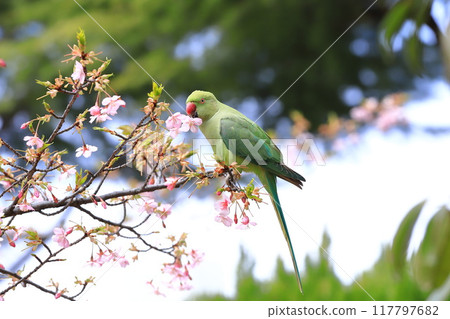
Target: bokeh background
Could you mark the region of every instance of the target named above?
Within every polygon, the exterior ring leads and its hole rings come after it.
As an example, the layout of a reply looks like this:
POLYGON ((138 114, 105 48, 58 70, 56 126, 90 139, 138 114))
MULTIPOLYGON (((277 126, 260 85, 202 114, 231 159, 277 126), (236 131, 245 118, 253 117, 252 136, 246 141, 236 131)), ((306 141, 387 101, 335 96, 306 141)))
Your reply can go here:
MULTIPOLYGON (((89 47, 112 59, 110 69, 115 75, 111 85, 127 102, 127 108, 113 126, 136 121, 139 109, 144 104, 153 79, 165 86, 164 99, 171 103, 173 111, 180 111, 188 94, 197 88, 212 91, 222 101, 237 108, 280 140, 313 140, 323 160, 306 153, 300 164, 287 153, 287 162, 308 179, 303 191, 280 182, 280 196, 303 277, 305 294, 298 293, 287 248, 274 213, 268 204, 253 210, 256 227, 245 231, 228 229, 214 221, 214 187, 188 199, 185 193, 179 192, 172 220, 167 223, 172 232, 189 232, 189 246, 205 252, 204 262, 193 275, 194 290, 189 292, 165 292, 170 299, 306 300, 403 300, 450 299, 450 195, 448 186, 450 155, 450 89, 448 85, 450 61, 450 5, 446 0, 418 1, 285 0, 143 1, 139 0, 49 1, 2 0, 0 15, 0 57, 7 65, 0 69, 0 136, 15 146, 23 148, 23 135, 18 126, 44 110, 38 98, 46 93, 34 80, 54 79, 61 72, 69 75, 74 65, 61 63, 79 27, 86 32, 89 47), (372 104, 378 111, 367 114, 372 104)), ((144 283, 159 272, 159 257, 151 255, 129 269, 95 269, 96 277, 101 280, 81 297, 88 300, 144 300, 157 298, 144 283)), ((81 111, 94 103, 84 96, 74 108, 81 111)), ((87 271, 79 260, 63 271, 87 271)), ((106 147, 115 143, 96 135, 89 138, 106 147)), ((140 177, 121 177, 113 187, 120 187, 140 177)), ((70 140, 58 140, 70 152, 79 147, 70 140)), ((52 100, 53 109, 64 108, 64 97, 52 100)), ((14 297, 34 296, 36 292, 26 288, 14 297)), ((0 258, 8 259, 5 245, 0 248, 0 258)), ((20 269, 25 261, 8 261, 20 269)))

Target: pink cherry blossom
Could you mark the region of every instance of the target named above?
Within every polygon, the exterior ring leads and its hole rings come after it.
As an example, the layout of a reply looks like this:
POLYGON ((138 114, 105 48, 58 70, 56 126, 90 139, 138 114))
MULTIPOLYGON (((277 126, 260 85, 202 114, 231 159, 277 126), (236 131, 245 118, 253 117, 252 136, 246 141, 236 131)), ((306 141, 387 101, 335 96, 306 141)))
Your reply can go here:
POLYGON ((223 196, 221 200, 215 202, 214 206, 216 211, 218 211, 220 214, 227 215, 229 214, 229 207, 231 203, 231 202, 228 196, 223 196))
POLYGON ((79 61, 76 61, 75 63, 74 70, 71 76, 73 80, 77 80, 81 83, 79 84, 83 84, 85 80, 85 74, 83 66, 79 61))
POLYGON ((244 230, 250 229, 250 226, 255 226, 258 224, 255 222, 250 222, 246 225, 245 225, 242 223, 238 224, 236 227, 237 229, 244 230))
POLYGON ((97 151, 99 149, 95 146, 94 146, 86 144, 81 147, 79 147, 76 151, 76 157, 80 157, 82 154, 85 158, 89 158, 93 152, 97 151))
POLYGON ((74 175, 76 174, 76 170, 74 166, 70 165, 63 165, 61 168, 62 171, 60 177, 59 175, 59 180, 67 179, 69 176, 74 175))
POLYGON ((170 130, 176 128, 180 128, 186 117, 187 116, 180 113, 181 112, 176 112, 166 120, 166 128, 170 130))
POLYGON ((165 264, 163 270, 162 268, 163 273, 167 274, 173 277, 169 283, 171 287, 172 287, 174 283, 177 284, 173 287, 180 289, 178 290, 188 290, 192 288, 192 287, 188 282, 192 279, 189 273, 189 271, 187 267, 182 265, 182 263, 178 260, 171 264, 165 264))
POLYGON ((367 108, 366 108, 363 106, 359 106, 357 107, 353 107, 350 111, 350 115, 353 120, 360 122, 364 122, 366 123, 372 121, 373 117, 373 112, 367 108))
POLYGON ((164 183, 167 187, 167 189, 171 191, 172 190, 174 189, 179 178, 175 177, 168 177, 165 183, 164 183))
POLYGON ((228 216, 222 214, 218 214, 215 218, 215 221, 218 222, 222 223, 226 226, 230 228, 233 223, 232 219, 228 216))
POLYGON ((6 189, 10 187, 12 183, 10 182, 12 181, 6 180, 2 180, 1 182, 0 180, 0 184, 6 189))
POLYGON ((89 266, 93 267, 96 266, 102 266, 98 263, 97 259, 96 261, 92 256, 91 259, 87 262, 89 266))
POLYGON ((17 241, 24 232, 26 230, 22 227, 20 227, 13 232, 15 232, 14 236, 12 240, 15 241, 17 241))
POLYGON ((73 229, 71 228, 70 228, 66 231, 63 229, 65 228, 57 227, 53 230, 54 235, 52 236, 52 240, 58 243, 61 247, 67 248, 71 245, 66 237, 66 236, 71 233, 73 229))
POLYGON ((141 212, 145 212, 148 214, 149 214, 153 213, 156 208, 158 207, 158 203, 153 199, 145 199, 143 204, 140 206, 139 211, 141 212))
POLYGON ((241 220, 241 222, 243 225, 247 225, 249 222, 250 221, 248 216, 245 214, 244 214, 241 220))
POLYGON ((106 109, 100 107, 96 104, 90 108, 89 111, 91 116, 90 119, 90 123, 93 123, 94 121, 97 123, 105 122, 107 120, 112 120, 112 118, 106 113, 106 109))
POLYGON ((399 124, 403 124, 406 123, 406 118, 405 118, 401 108, 399 107, 391 107, 380 112, 375 124, 381 130, 386 131, 392 127, 399 124))
POLYGON ((120 266, 123 268, 127 267, 129 265, 129 261, 127 259, 126 260, 124 256, 120 256, 122 257, 119 257, 117 261, 118 261, 120 266))
POLYGON ((23 123, 20 127, 20 129, 24 129, 27 128, 30 123, 30 121, 23 123))
POLYGON ((155 211, 160 217, 161 220, 165 220, 171 213, 171 211, 172 205, 168 204, 161 204, 155 211))
POLYGON ((155 286, 153 283, 153 280, 149 281, 146 283, 153 289, 153 293, 156 295, 160 295, 164 297, 166 297, 166 295, 159 290, 160 288, 155 286))
POLYGON ((44 142, 36 135, 32 136, 25 136, 23 140, 28 142, 25 144, 31 147, 32 146, 36 146, 37 148, 41 148, 44 144, 44 142))
POLYGON ((192 259, 192 261, 190 263, 190 267, 194 268, 195 267, 203 260, 205 254, 200 252, 196 250, 191 250, 191 251, 189 254, 189 255, 192 259))
POLYGON ((185 132, 192 131, 190 132, 196 133, 198 130, 198 126, 202 124, 202 120, 199 118, 193 118, 186 116, 183 119, 183 123, 180 129, 180 131, 185 132))
POLYGON ((175 138, 180 132, 180 128, 174 128, 169 130, 169 135, 173 138, 175 138))
POLYGON ((120 96, 114 95, 115 96, 104 98, 102 101, 102 105, 106 106, 105 110, 104 108, 104 113, 112 116, 117 114, 117 111, 120 106, 125 107, 126 105, 125 101, 122 100, 120 96))

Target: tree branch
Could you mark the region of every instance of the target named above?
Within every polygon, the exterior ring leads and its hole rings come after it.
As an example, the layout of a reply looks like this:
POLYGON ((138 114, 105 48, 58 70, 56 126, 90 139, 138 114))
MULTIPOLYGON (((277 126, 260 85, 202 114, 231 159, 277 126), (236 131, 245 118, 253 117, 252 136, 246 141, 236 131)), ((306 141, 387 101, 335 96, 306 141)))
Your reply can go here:
MULTIPOLYGON (((86 198, 68 198, 64 200, 58 202, 50 201, 44 201, 32 204, 31 205, 35 211, 41 211, 45 209, 54 208, 58 208, 66 206, 78 207, 82 205, 93 203, 95 199, 101 199, 104 201, 114 198, 118 198, 126 196, 135 195, 146 192, 152 192, 158 190, 167 188, 166 184, 158 184, 156 185, 145 185, 144 187, 140 187, 118 191, 116 191, 102 195, 95 195, 94 199, 90 197, 86 198)), ((19 207, 10 207, 4 211, 3 218, 34 212, 32 211, 21 211, 19 207)), ((188 177, 183 177, 178 180, 175 186, 177 188, 181 186, 188 181, 188 177)))

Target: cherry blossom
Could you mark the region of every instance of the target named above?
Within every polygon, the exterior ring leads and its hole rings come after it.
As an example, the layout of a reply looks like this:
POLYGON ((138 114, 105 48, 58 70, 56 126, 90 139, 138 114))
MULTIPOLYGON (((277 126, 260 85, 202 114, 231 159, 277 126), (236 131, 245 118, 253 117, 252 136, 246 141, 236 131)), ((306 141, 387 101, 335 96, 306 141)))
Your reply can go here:
POLYGON ((373 112, 363 106, 359 106, 357 107, 353 107, 350 111, 350 115, 353 120, 360 122, 369 122, 373 120, 373 112))
POLYGON ((85 80, 85 74, 83 66, 79 61, 76 61, 75 63, 74 70, 71 76, 73 80, 77 80, 81 83, 79 84, 83 84, 85 80))
POLYGON ((225 196, 223 196, 221 200, 215 202, 214 206, 215 210, 222 214, 227 215, 229 214, 229 207, 231 203, 229 197, 225 196))
POLYGON ((180 128, 185 119, 186 115, 181 114, 180 112, 176 112, 166 120, 166 128, 170 130, 176 128, 180 128))
POLYGON ((166 297, 166 295, 159 290, 160 288, 155 286, 153 283, 153 280, 149 281, 146 283, 153 289, 153 293, 156 295, 160 295, 164 297, 166 297))
POLYGON ((6 180, 2 180, 1 182, 0 180, 0 184, 6 189, 10 187, 12 183, 10 182, 12 181, 6 180))
POLYGON ((215 217, 215 221, 218 222, 223 223, 225 226, 230 227, 233 223, 232 219, 228 216, 230 212, 229 207, 231 203, 230 199, 226 196, 223 196, 221 200, 218 201, 214 204, 215 210, 219 212, 219 214, 215 217))
POLYGON ((230 228, 233 223, 232 219, 228 216, 223 214, 220 214, 215 217, 215 221, 218 222, 222 223, 226 226, 230 228))
POLYGON ((204 253, 200 252, 196 250, 191 250, 191 251, 189 254, 189 255, 192 259, 191 263, 190 261, 190 266, 193 268, 197 266, 202 261, 204 257, 204 253))
POLYGON ((198 131, 198 126, 202 124, 202 120, 199 118, 192 118, 188 116, 176 112, 166 120, 166 126, 169 131, 170 137, 174 138, 181 132, 186 132, 190 131, 194 133, 198 131))
POLYGON ((165 220, 171 213, 171 211, 172 205, 168 204, 161 204, 155 211, 160 217, 161 220, 165 220))
POLYGON ((123 268, 127 267, 129 265, 129 261, 123 256, 120 257, 116 260, 118 261, 120 266, 123 268))
POLYGON ((66 237, 68 235, 72 232, 73 228, 69 228, 66 232, 64 229, 65 228, 57 227, 53 230, 54 235, 52 236, 52 240, 58 243, 61 247, 67 248, 71 245, 66 237))
POLYGON ((99 149, 95 146, 94 146, 86 144, 81 147, 79 147, 76 151, 76 157, 80 157, 82 154, 85 158, 89 158, 93 152, 95 152, 99 149))
POLYGON ((378 117, 375 122, 376 126, 381 130, 386 131, 392 127, 399 124, 403 124, 406 123, 406 120, 403 113, 401 108, 399 107, 392 107, 383 110, 380 112, 378 117))
POLYGON ((143 204, 140 206, 139 211, 141 212, 145 212, 148 214, 149 214, 153 213, 156 208, 158 207, 158 203, 153 199, 145 199, 143 204))
POLYGON ((194 133, 196 133, 198 130, 198 126, 202 124, 202 120, 199 118, 191 118, 186 116, 180 129, 180 131, 184 132, 188 132, 189 130, 194 133))
POLYGON ((92 123, 95 121, 96 123, 100 123, 105 121, 108 120, 112 120, 112 118, 106 113, 106 109, 100 107, 96 104, 90 108, 89 111, 91 116, 89 122, 92 123))
POLYGON ((186 115, 180 114, 180 112, 176 112, 176 113, 169 117, 166 121, 166 126, 169 130, 169 133, 172 138, 174 138, 179 134, 181 127, 183 123, 187 117, 186 115))
POLYGON ((29 147, 36 146, 37 148, 41 148, 44 144, 44 142, 36 135, 32 136, 26 136, 24 137, 24 141, 27 141, 26 145, 31 146, 29 147))
POLYGON ((167 187, 167 189, 171 191, 172 190, 174 189, 179 178, 175 177, 168 177, 165 183, 164 183, 167 187))
POLYGON ((188 281, 192 280, 187 267, 182 265, 182 263, 178 260, 171 264, 165 264, 163 270, 162 268, 163 273, 167 274, 173 277, 169 283, 169 287, 172 287, 173 283, 177 284, 179 284, 175 287, 181 290, 188 290, 192 288, 192 286, 188 284, 188 281))
POLYGON ((112 116, 117 114, 117 111, 120 106, 125 107, 126 105, 125 101, 122 100, 120 96, 114 95, 115 96, 104 98, 102 101, 102 105, 106 106, 104 113, 112 116))
POLYGON ((59 180, 67 179, 69 176, 77 174, 76 173, 76 171, 75 166, 71 165, 64 165, 61 167, 62 171, 60 177, 59 175, 59 180))
POLYGON ((30 121, 23 123, 20 127, 20 129, 24 129, 27 128, 30 123, 30 121))

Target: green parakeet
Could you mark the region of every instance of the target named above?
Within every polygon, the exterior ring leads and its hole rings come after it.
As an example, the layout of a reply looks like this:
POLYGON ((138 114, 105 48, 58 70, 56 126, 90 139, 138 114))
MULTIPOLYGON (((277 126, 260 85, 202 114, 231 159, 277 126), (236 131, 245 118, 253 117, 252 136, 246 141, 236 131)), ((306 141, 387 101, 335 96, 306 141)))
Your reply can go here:
POLYGON ((238 111, 218 101, 212 93, 203 91, 194 91, 186 100, 186 111, 189 116, 201 118, 202 122, 200 129, 211 145, 217 161, 222 162, 226 165, 236 162, 240 165, 244 165, 243 170, 256 174, 270 196, 290 252, 300 290, 302 293, 302 287, 298 268, 283 212, 278 197, 276 182, 276 177, 282 178, 300 188, 306 180, 302 176, 283 164, 282 154, 264 130, 255 123, 238 111))

